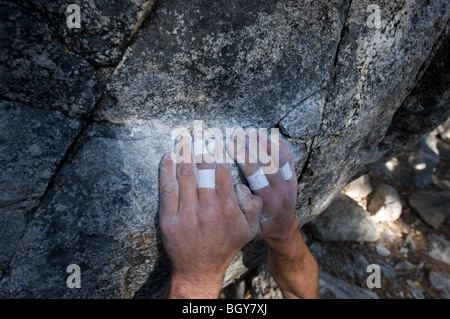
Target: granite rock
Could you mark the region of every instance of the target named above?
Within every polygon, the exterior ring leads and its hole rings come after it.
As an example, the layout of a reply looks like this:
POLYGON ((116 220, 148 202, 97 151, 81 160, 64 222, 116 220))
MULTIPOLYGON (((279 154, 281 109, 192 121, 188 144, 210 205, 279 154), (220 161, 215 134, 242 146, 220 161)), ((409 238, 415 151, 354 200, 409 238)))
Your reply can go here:
POLYGON ((334 277, 324 272, 319 272, 319 294, 321 299, 379 299, 377 295, 372 291, 368 289, 364 289, 354 285, 352 285, 340 279, 334 277))
POLYGON ((345 187, 342 192, 344 194, 356 201, 360 201, 365 198, 372 193, 373 189, 368 175, 363 175, 346 186, 345 187))
POLYGON ((376 221, 393 222, 397 220, 400 216, 402 212, 402 202, 398 193, 393 187, 385 184, 378 184, 375 188, 375 190, 372 196, 368 205, 368 211, 372 214, 372 218, 376 221))
POLYGON ((79 120, 70 118, 59 112, 51 112, 15 102, 0 101, 0 112, 1 116, 0 129, 0 172, 0 257, 0 270, 5 270, 15 251, 20 238, 24 233, 28 221, 37 207, 57 169, 58 165, 75 137, 81 129, 82 124, 79 120))
POLYGON ((104 81, 108 73, 104 70, 97 70, 80 56, 73 52, 66 50, 63 45, 58 39, 59 35, 54 33, 50 25, 46 24, 41 16, 36 11, 28 11, 11 1, 1 0, 0 5, 1 9, 0 40, 0 46, 2 53, 0 57, 0 99, 21 102, 30 106, 61 111, 71 116, 81 117, 89 115, 101 94, 104 81))
MULTIPOLYGON (((0 241, 0 251, 5 253, 0 290, 1 297, 25 298, 144 298, 161 296, 168 282, 170 263, 161 243, 158 222, 158 160, 173 147, 172 134, 176 128, 192 128, 196 120, 203 120, 204 128, 284 128, 284 136, 293 154, 299 189, 296 214, 302 225, 320 215, 347 184, 418 140, 450 116, 448 105, 448 1, 378 1, 383 13, 381 29, 367 26, 369 0, 297 1, 266 1, 234 0, 230 1, 170 0, 161 2, 119 1, 116 7, 106 1, 94 0, 81 4, 86 28, 66 30, 62 2, 26 1, 22 3, 2 1, 0 35, 3 54, 0 58, 1 83, 0 98, 30 111, 13 120, 7 111, 1 113, 3 123, 11 126, 11 132, 25 149, 18 149, 19 161, 2 152, 2 165, 13 163, 16 178, 8 178, 5 202, 13 203, 16 191, 25 186, 24 200, 31 214, 6 206, 1 215, 9 221, 18 241, 0 241), (74 262, 81 267, 83 289, 68 289, 66 267, 74 262), (45 124, 41 131, 34 132, 27 126, 32 120, 45 124), (39 147, 44 152, 35 160, 31 154, 39 154, 39 147)), ((265 245, 256 239, 239 252, 227 270, 224 285, 261 263, 265 245)), ((243 182, 242 174, 233 165, 233 182, 243 182)), ((15 149, 12 140, 4 146, 15 149)))
POLYGON ((379 233, 368 212, 367 212, 350 198, 345 195, 340 194, 323 213, 309 224, 311 227, 315 236, 320 239, 326 241, 376 241, 379 237, 379 233))
POLYGON ((448 224, 450 217, 450 213, 448 208, 448 204, 450 199, 450 191, 420 191, 408 197, 408 202, 411 207, 422 217, 424 221, 436 229, 447 219, 448 224))
POLYGON ((450 242, 443 237, 442 235, 431 234, 427 236, 428 246, 428 252, 429 256, 437 260, 439 260, 449 265, 450 265, 450 242))

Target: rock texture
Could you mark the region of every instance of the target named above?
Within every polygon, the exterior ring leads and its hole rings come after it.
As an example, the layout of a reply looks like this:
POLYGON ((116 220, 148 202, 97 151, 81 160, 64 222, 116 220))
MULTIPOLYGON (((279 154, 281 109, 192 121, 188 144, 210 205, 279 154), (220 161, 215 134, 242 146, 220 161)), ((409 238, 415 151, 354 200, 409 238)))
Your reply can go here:
POLYGON ((450 213, 448 207, 448 202, 450 198, 450 191, 438 191, 434 192, 428 191, 421 191, 412 195, 407 199, 410 205, 425 221, 436 229, 447 219, 447 223, 450 217, 450 213))
POLYGON ((434 134, 429 134, 414 146, 398 156, 393 158, 377 170, 376 174, 386 179, 399 186, 408 187, 415 187, 423 189, 429 185, 432 180, 432 176, 439 161, 439 152, 436 143, 438 143, 434 134))
POLYGON ((380 236, 375 224, 368 212, 367 212, 349 197, 344 194, 339 195, 321 215, 313 220, 310 225, 315 236, 320 239, 326 241, 376 241, 380 236))
MULTIPOLYGON (((161 244, 157 217, 158 203, 158 166, 160 158, 172 148, 172 133, 177 127, 192 128, 199 119, 205 127, 280 128, 293 153, 300 190, 297 205, 297 214, 303 225, 318 216, 347 184, 411 144, 450 117, 449 98, 448 1, 376 1, 382 11, 380 28, 368 27, 368 0, 298 1, 201 0, 155 1, 124 0, 113 2, 98 0, 82 2, 81 29, 66 29, 66 4, 62 1, 0 1, 0 72, 1 128, 0 296, 16 298, 139 298, 160 296, 167 282, 171 266, 161 244), (66 268, 71 263, 79 264, 82 274, 81 289, 68 289, 66 268)), ((258 240, 250 243, 236 256, 227 273, 225 283, 261 263, 265 246, 258 240)), ((234 166, 233 176, 235 183, 243 179, 234 166)))
POLYGON ((369 203, 368 207, 368 211, 373 214, 372 218, 376 221, 394 222, 400 217, 402 210, 402 203, 399 195, 397 191, 392 187, 386 184, 378 184, 375 189, 374 193, 369 203))
POLYGON ((319 283, 320 287, 319 294, 321 299, 379 299, 377 295, 373 292, 368 289, 364 289, 348 283, 340 279, 334 277, 324 272, 320 272, 319 277, 319 283))

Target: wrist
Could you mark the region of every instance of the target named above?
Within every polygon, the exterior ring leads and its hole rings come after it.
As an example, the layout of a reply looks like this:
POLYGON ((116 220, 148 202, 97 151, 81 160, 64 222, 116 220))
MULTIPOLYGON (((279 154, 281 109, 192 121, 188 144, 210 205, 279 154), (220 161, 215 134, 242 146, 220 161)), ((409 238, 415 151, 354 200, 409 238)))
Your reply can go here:
POLYGON ((263 239, 271 253, 278 255, 281 257, 298 259, 299 257, 301 258, 304 253, 304 247, 306 246, 299 230, 299 224, 297 218, 294 218, 294 221, 290 227, 281 237, 273 238, 272 237, 263 239))
POLYGON ((220 276, 216 274, 189 275, 173 272, 171 278, 170 284, 168 289, 167 296, 170 299, 214 299, 218 298, 222 285, 223 279, 223 275, 220 276))

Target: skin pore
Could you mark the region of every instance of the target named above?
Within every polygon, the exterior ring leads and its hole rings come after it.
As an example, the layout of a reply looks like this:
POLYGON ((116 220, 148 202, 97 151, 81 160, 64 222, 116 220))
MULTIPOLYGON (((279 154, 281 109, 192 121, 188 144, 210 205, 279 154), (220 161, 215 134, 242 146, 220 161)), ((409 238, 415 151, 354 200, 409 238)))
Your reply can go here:
MULTIPOLYGON (((190 161, 178 162, 176 156, 172 153, 163 157, 160 167, 160 224, 164 246, 172 262, 172 272, 170 285, 166 293, 166 298, 217 298, 221 288, 226 269, 237 252, 248 242, 257 236, 263 239, 267 246, 269 270, 278 284, 285 298, 318 298, 318 266, 300 234, 298 221, 294 214, 297 195, 297 182, 294 173, 292 179, 286 180, 279 171, 265 174, 270 185, 252 192, 247 186, 241 184, 233 187, 229 164, 215 161, 211 154, 195 154, 190 161), (197 188, 198 169, 215 169, 215 189, 197 188)), ((233 149, 241 152, 230 152, 245 176, 249 177, 260 169, 259 156, 270 156, 274 141, 263 143, 258 155, 250 153, 249 140, 253 137, 258 144, 265 137, 251 131, 246 134, 240 132, 235 134, 232 145, 228 145, 227 150, 233 149), (246 154, 245 159, 237 159, 233 154, 246 154), (261 155, 261 149, 267 153, 261 155), (249 161, 253 157, 257 161, 249 161)), ((286 145, 280 140, 278 146, 280 155, 276 160, 279 168, 288 163, 293 173, 292 158, 286 145)), ((188 148, 193 146, 193 138, 202 138, 203 132, 193 132, 191 136, 186 134, 178 140, 179 146, 188 148)), ((215 146, 224 149, 217 140, 215 146)))

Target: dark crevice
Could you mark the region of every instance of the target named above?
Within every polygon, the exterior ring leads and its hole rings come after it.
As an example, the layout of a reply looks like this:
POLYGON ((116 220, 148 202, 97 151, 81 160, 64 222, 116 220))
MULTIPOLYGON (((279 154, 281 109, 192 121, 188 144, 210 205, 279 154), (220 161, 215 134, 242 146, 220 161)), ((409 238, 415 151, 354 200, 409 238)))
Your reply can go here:
POLYGON ((123 50, 118 58, 116 63, 112 65, 109 65, 109 67, 113 67, 116 68, 120 63, 123 59, 125 54, 129 47, 133 45, 136 39, 138 34, 143 26, 150 20, 152 15, 156 10, 159 6, 159 1, 155 1, 151 9, 145 16, 134 34, 132 34, 130 38, 126 44, 123 50))
POLYGON ((349 14, 352 4, 352 0, 349 0, 349 1, 343 22, 340 34, 339 39, 335 53, 333 60, 333 70, 337 66, 339 53, 340 53, 340 48, 342 40, 346 31, 346 24, 349 14))
MULTIPOLYGON (((289 111, 286 112, 284 116, 279 119, 274 126, 280 128, 280 123, 292 112, 298 107, 313 96, 323 90, 325 90, 326 87, 320 87, 309 94, 300 101, 294 104, 289 111)), ((289 137, 290 138, 294 139, 296 138, 283 133, 285 135, 289 137)))
POLYGON ((316 136, 313 136, 311 140, 310 147, 305 163, 301 171, 297 180, 298 185, 301 181, 302 183, 302 178, 303 178, 307 170, 310 163, 313 150, 313 146, 316 136))

